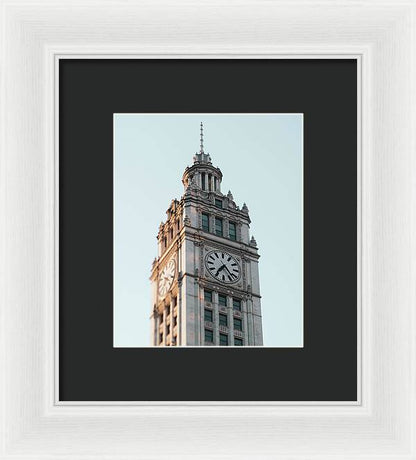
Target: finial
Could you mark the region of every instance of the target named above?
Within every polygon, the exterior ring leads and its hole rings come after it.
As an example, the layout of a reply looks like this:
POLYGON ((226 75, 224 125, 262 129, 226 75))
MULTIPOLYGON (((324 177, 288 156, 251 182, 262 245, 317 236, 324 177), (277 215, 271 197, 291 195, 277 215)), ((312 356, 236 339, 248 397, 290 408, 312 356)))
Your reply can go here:
POLYGON ((200 153, 204 153, 203 142, 203 124, 201 121, 200 126, 200 153))

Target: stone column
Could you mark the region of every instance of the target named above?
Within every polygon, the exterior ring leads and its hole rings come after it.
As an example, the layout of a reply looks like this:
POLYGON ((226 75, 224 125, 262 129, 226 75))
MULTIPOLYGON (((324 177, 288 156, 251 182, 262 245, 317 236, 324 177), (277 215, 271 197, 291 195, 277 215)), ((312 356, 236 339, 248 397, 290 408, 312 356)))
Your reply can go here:
POLYGON ((205 306, 204 289, 201 287, 199 287, 199 299, 201 299, 199 302, 199 319, 195 319, 197 320, 199 325, 200 325, 199 330, 199 345, 203 346, 205 342, 205 325, 204 314, 205 306))
POLYGON ((241 317, 242 321, 243 335, 243 344, 244 346, 249 345, 253 345, 252 341, 249 338, 249 328, 248 321, 247 306, 247 302, 242 300, 241 303, 242 316, 241 317))
POLYGON ((242 240, 241 236, 241 232, 242 224, 240 223, 236 223, 236 241, 241 242, 242 240))
MULTIPOLYGON (((163 308, 162 316, 163 320, 163 324, 162 333, 163 334, 162 345, 166 346, 166 310, 164 306, 163 308)), ((159 333, 160 335, 160 330, 159 333)), ((159 336, 158 339, 159 341, 159 336)))
POLYGON ((232 297, 228 296, 227 297, 227 314, 229 334, 228 341, 229 339, 229 345, 232 346, 234 345, 234 323, 233 319, 234 317, 233 312, 232 297))
POLYGON ((251 297, 246 300, 247 310, 247 334, 250 346, 255 344, 254 331, 253 310, 251 297))
POLYGON ((219 315, 218 292, 214 291, 212 293, 213 299, 212 297, 213 311, 213 323, 214 327, 213 331, 214 339, 214 345, 218 346, 220 344, 219 339, 219 315))
POLYGON ((171 295, 170 302, 170 323, 171 339, 170 343, 171 347, 173 343, 173 319, 174 315, 173 310, 173 300, 171 295))
POLYGON ((224 218, 223 221, 223 235, 225 238, 229 238, 229 220, 224 218))
POLYGON ((209 228, 210 233, 214 233, 215 235, 215 216, 211 214, 209 216, 209 222, 210 230, 209 228))
POLYGON ((177 346, 181 346, 182 344, 182 323, 181 325, 182 317, 182 297, 181 286, 178 282, 178 286, 177 307, 177 325, 178 331, 177 342, 177 346))

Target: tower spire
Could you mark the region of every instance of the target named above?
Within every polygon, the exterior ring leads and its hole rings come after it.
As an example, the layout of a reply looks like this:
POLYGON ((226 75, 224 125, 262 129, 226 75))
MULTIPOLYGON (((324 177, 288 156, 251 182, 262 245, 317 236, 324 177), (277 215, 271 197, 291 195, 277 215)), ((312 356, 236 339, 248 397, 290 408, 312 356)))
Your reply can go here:
POLYGON ((203 124, 201 121, 200 126, 200 153, 204 153, 203 142, 203 124))

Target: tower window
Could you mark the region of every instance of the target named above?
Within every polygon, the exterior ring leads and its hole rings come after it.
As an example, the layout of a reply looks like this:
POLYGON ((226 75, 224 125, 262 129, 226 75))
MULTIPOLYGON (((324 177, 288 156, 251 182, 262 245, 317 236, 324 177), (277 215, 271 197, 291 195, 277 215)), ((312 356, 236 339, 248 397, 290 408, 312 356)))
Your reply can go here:
POLYGON ((159 336, 159 343, 162 344, 163 342, 163 333, 160 333, 159 336))
POLYGON ((236 241, 236 224, 233 222, 229 222, 229 238, 234 241, 236 241))
POLYGON ((210 173, 208 176, 208 187, 209 191, 212 191, 212 177, 210 173))
POLYGON ((162 324, 163 322, 163 313, 159 315, 159 324, 162 324))
POLYGON ((228 344, 228 335, 224 334, 221 334, 220 332, 220 345, 223 346, 227 346, 228 344))
POLYGON ((218 199, 215 199, 215 205, 217 208, 221 208, 223 207, 223 203, 222 200, 218 199))
POLYGON ((209 232, 209 215, 204 213, 202 213, 202 227, 203 231, 208 232, 209 232))
POLYGON ((204 290, 204 298, 205 302, 212 302, 212 291, 210 291, 204 290))
POLYGON ((177 316, 174 316, 173 321, 173 325, 176 326, 177 324, 177 316))
POLYGON ((241 301, 242 300, 238 299, 233 298, 233 310, 240 311, 241 313, 241 301))
POLYGON ((164 248, 168 247, 167 246, 167 237, 164 237, 164 248))
POLYGON ((205 173, 203 173, 201 174, 202 184, 202 189, 205 190, 206 188, 206 179, 205 175, 206 177, 205 173))
POLYGON ((205 329, 205 342, 213 343, 213 331, 208 329, 205 329))
POLYGON ((171 228, 170 231, 170 238, 173 239, 173 228, 171 228))
POLYGON ((234 340, 234 345, 237 346, 243 346, 243 339, 235 337, 234 340))
POLYGON ((218 299, 219 305, 222 306, 227 306, 227 299, 225 295, 219 294, 218 299))
POLYGON ((214 177, 214 191, 217 191, 217 179, 218 178, 214 177))
POLYGON ((226 314, 219 314, 219 325, 224 326, 228 326, 228 319, 226 314))
POLYGON ((180 222, 178 218, 177 220, 177 230, 181 229, 180 228, 180 222))
POLYGON ((212 310, 206 309, 204 311, 204 320, 206 321, 213 322, 213 314, 212 310))
POLYGON ((223 236, 223 221, 221 218, 217 218, 216 216, 215 221, 215 231, 216 235, 223 236))
POLYGON ((242 320, 238 318, 234 318, 234 330, 241 331, 242 331, 242 320))

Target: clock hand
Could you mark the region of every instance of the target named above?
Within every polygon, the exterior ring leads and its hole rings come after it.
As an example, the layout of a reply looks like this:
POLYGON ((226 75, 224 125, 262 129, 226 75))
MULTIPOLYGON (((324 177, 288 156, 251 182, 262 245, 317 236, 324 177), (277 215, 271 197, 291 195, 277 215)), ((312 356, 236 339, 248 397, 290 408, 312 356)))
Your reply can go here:
POLYGON ((226 267, 224 263, 217 271, 215 274, 215 276, 218 276, 219 272, 225 268, 226 267))
POLYGON ((231 278, 236 278, 236 277, 233 272, 232 274, 229 269, 226 267, 224 268, 226 269, 228 273, 231 278))

